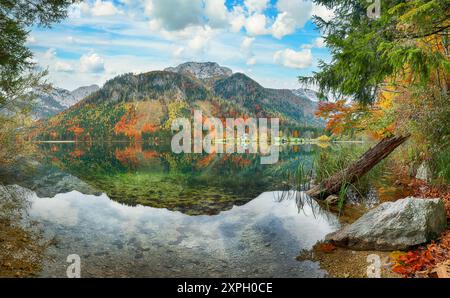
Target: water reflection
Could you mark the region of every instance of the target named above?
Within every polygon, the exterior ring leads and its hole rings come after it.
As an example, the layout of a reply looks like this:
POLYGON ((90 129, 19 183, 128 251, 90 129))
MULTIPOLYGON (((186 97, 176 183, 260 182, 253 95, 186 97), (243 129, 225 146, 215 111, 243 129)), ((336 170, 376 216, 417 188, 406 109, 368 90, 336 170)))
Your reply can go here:
POLYGON ((16 184, 31 190, 29 217, 55 244, 48 248, 46 261, 41 276, 52 277, 65 277, 67 255, 80 254, 82 261, 82 275, 86 277, 309 277, 321 277, 325 275, 318 264, 310 261, 298 262, 295 258, 301 250, 310 248, 327 234, 339 228, 338 219, 300 191, 291 191, 292 187, 289 183, 289 174, 302 169, 302 173, 312 173, 314 155, 319 150, 328 150, 312 145, 285 147, 280 148, 280 161, 273 165, 261 165, 259 156, 254 154, 208 155, 176 155, 162 142, 157 146, 142 144, 111 143, 93 144, 40 144, 38 153, 31 159, 10 167, 0 167, 0 181, 7 185, 16 184))
POLYGON ((104 143, 102 144, 40 144, 39 161, 31 170, 24 166, 16 167, 9 172, 0 168, 0 179, 9 184, 18 184, 36 191, 40 197, 50 197, 75 190, 85 194, 96 194, 105 193, 113 200, 131 206, 142 205, 173 210, 192 215, 213 215, 237 205, 245 204, 265 191, 282 190, 285 174, 293 171, 301 165, 311 168, 315 148, 311 145, 281 148, 280 162, 274 165, 261 165, 259 154, 214 154, 210 155, 188 154, 174 155, 167 146, 161 145, 156 147, 146 144, 104 143))
POLYGON ((295 258, 301 249, 309 249, 327 234, 336 230, 339 226, 338 219, 325 211, 317 212, 320 207, 313 201, 304 201, 305 197, 294 193, 292 197, 281 201, 276 200, 281 194, 277 192, 264 193, 243 206, 236 206, 215 216, 189 216, 179 212, 142 206, 131 207, 112 201, 104 194, 100 196, 86 195, 75 191, 65 194, 59 194, 53 198, 39 198, 35 196, 31 198, 32 204, 29 212, 31 217, 42 224, 48 237, 55 237, 56 245, 48 251, 54 260, 46 264, 41 276, 64 276, 67 255, 75 253, 82 257, 82 272, 84 276, 129 276, 152 277, 158 276, 203 277, 221 276, 226 277, 320 277, 325 275, 316 264, 308 261, 299 263, 295 258), (299 199, 303 205, 300 214, 298 207, 299 199))

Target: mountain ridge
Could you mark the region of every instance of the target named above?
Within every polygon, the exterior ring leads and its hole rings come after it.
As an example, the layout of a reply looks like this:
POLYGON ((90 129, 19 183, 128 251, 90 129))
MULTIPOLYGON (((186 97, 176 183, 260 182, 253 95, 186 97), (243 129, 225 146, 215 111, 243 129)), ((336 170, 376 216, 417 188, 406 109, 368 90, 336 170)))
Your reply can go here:
POLYGON ((321 123, 313 114, 317 104, 305 96, 296 96, 292 90, 265 88, 245 74, 235 73, 214 63, 185 63, 168 70, 154 71, 138 74, 129 73, 118 76, 108 81, 99 89, 65 111, 45 121, 42 130, 45 138, 71 139, 80 137, 87 138, 110 138, 114 136, 141 139, 143 134, 170 130, 170 125, 174 118, 190 118, 193 110, 202 110, 205 116, 213 116, 221 118, 257 117, 280 118, 282 125, 304 127, 308 126, 320 127, 321 123))
POLYGON ((227 77, 232 75, 233 71, 229 68, 220 66, 217 62, 187 62, 174 67, 169 67, 164 69, 164 71, 184 74, 188 74, 192 75, 197 78, 203 80, 220 77, 227 77))
POLYGON ((37 120, 50 117, 62 112, 71 107, 87 96, 101 89, 98 85, 93 84, 93 85, 79 87, 71 91, 62 88, 54 87, 50 87, 43 89, 36 89, 30 92, 34 98, 34 101, 32 105, 32 117, 37 120))

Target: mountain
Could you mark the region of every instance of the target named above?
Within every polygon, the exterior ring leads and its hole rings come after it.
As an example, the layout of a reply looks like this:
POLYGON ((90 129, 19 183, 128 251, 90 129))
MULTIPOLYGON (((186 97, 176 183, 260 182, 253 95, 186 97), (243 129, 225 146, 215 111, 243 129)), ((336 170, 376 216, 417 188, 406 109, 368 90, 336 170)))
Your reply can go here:
POLYGON ((36 133, 40 139, 63 139, 71 140, 81 138, 88 140, 95 139, 139 139, 148 134, 168 132, 175 117, 192 119, 192 110, 202 110, 205 116, 224 118, 255 117, 280 118, 282 127, 321 127, 322 123, 313 116, 317 103, 313 101, 305 94, 299 94, 287 89, 271 89, 265 88, 243 73, 234 73, 229 69, 212 62, 202 63, 189 62, 163 71, 155 71, 139 74, 124 74, 110 80, 99 90, 92 93, 70 108, 48 120, 42 121, 36 133))
POLYGON ((95 92, 99 90, 100 88, 99 86, 94 84, 89 86, 80 87, 72 91, 71 94, 73 97, 75 101, 72 105, 75 104, 84 98, 95 92))
POLYGON ((72 91, 60 88, 38 89, 31 92, 35 97, 32 110, 33 118, 37 119, 41 119, 50 117, 55 115, 69 108, 74 105, 87 96, 100 89, 98 85, 90 85, 92 86, 80 87, 72 91))
POLYGON ((197 78, 202 80, 214 78, 227 77, 231 76, 233 72, 230 68, 222 67, 216 63, 212 62, 201 63, 195 62, 187 62, 175 67, 166 68, 164 71, 177 73, 184 74, 188 74, 192 75, 197 78))
POLYGON ((297 89, 291 90, 294 95, 305 98, 307 98, 312 101, 314 102, 318 102, 319 101, 319 97, 317 92, 313 90, 305 88, 299 88, 301 89, 297 89))
POLYGON ((315 125, 319 123, 314 117, 314 112, 316 108, 316 103, 312 102, 308 97, 295 95, 291 90, 283 89, 271 89, 265 88, 247 76, 241 73, 237 73, 226 78, 218 80, 214 85, 214 90, 215 94, 249 110, 257 111, 262 110, 272 115, 276 115, 288 121, 299 123, 307 122, 311 125, 315 125))

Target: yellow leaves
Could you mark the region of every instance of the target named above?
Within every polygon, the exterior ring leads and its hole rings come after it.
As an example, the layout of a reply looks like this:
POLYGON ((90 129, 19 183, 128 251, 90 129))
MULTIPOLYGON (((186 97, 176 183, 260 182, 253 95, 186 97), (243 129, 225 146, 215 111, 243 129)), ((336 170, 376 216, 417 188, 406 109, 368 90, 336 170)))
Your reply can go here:
POLYGON ((405 257, 406 256, 406 252, 398 251, 395 251, 391 252, 389 256, 392 261, 396 261, 402 257, 405 257))
POLYGON ((383 110, 389 109, 392 108, 393 104, 393 100, 395 99, 397 94, 396 94, 394 90, 389 90, 387 91, 382 91, 380 94, 379 99, 376 104, 379 107, 383 110))
POLYGON ((169 118, 166 123, 165 126, 166 129, 171 129, 171 127, 172 123, 175 119, 183 117, 182 113, 183 109, 187 109, 188 107, 187 103, 183 101, 173 101, 168 104, 168 114, 169 118))
POLYGON ((331 138, 325 135, 323 135, 317 138, 317 141, 322 142, 328 142, 332 139, 331 138))

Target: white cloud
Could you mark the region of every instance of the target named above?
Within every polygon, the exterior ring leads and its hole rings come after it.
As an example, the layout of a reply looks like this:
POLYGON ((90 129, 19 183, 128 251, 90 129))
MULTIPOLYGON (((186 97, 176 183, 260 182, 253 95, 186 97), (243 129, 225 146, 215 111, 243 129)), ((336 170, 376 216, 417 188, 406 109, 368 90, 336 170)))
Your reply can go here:
POLYGON ((241 44, 241 48, 245 50, 249 50, 251 47, 255 39, 254 37, 245 37, 242 42, 241 44))
POLYGON ((145 12, 151 19, 153 23, 157 22, 161 27, 167 30, 172 31, 182 30, 189 26, 202 24, 202 0, 147 0, 145 7, 145 12))
POLYGON ((189 41, 188 46, 191 49, 195 52, 198 52, 204 49, 207 44, 209 37, 206 35, 198 35, 193 38, 193 39, 189 41))
POLYGON ((255 65, 257 62, 257 61, 255 57, 252 57, 250 58, 246 61, 246 64, 249 66, 255 65))
POLYGON ((285 50, 281 50, 276 52, 273 59, 275 63, 291 68, 301 69, 310 67, 312 64, 313 57, 310 49, 304 49, 300 51, 295 51, 291 49, 287 49, 285 50))
POLYGON ((273 36, 279 39, 287 35, 294 33, 298 28, 302 28, 305 24, 307 20, 311 17, 311 13, 313 5, 310 1, 298 0, 279 0, 276 7, 279 13, 272 28, 273 36))
POLYGON ((254 12, 260 13, 266 10, 268 6, 269 2, 269 0, 245 0, 244 3, 245 7, 246 6, 249 13, 256 13, 254 12))
POLYGON ((324 48, 325 46, 325 41, 323 37, 318 37, 320 38, 316 38, 314 42, 315 47, 320 48, 324 48))
POLYGON ((98 54, 94 53, 91 53, 81 56, 80 61, 80 69, 82 72, 95 73, 100 73, 104 71, 105 70, 104 61, 98 54))
MULTIPOLYGON (((41 66, 50 68, 49 79, 58 86, 70 89, 92 83, 102 84, 108 79, 125 72, 141 72, 160 69, 187 61, 214 61, 237 70, 245 71, 251 68, 255 71, 251 76, 261 81, 264 77, 271 77, 265 83, 273 87, 286 80, 296 81, 296 76, 309 73, 309 69, 298 71, 298 67, 308 63, 300 63, 285 49, 292 48, 294 53, 303 53, 301 48, 296 49, 282 41, 278 41, 271 38, 259 38, 260 35, 271 35, 281 38, 297 31, 304 25, 295 16, 310 16, 313 5, 308 6, 303 0, 291 0, 265 1, 250 1, 238 0, 226 1, 233 4, 224 6, 225 0, 87 0, 71 6, 69 17, 64 22, 64 26, 57 25, 51 30, 33 29, 32 34, 35 39, 32 49, 41 66), (112 17, 99 16, 110 13, 93 12, 93 8, 107 7, 109 2, 118 12, 112 17), (79 61, 63 59, 59 53, 67 53, 85 57, 79 61), (274 65, 274 53, 281 50, 276 60, 279 65, 274 65), (272 80, 274 72, 279 74, 277 81, 272 80), (300 4, 306 9, 294 9, 300 4), (294 69, 285 68, 286 64, 294 69), (52 50, 45 53, 50 47, 52 50), (98 30, 85 30, 91 28, 98 30)), ((303 50, 307 47, 311 49, 321 47, 320 43, 312 38, 309 46, 303 45, 303 50)), ((308 27, 304 33, 316 35, 308 27)), ((318 55, 326 56, 325 51, 318 51, 318 55)), ((328 11, 316 8, 322 15, 328 11)))
POLYGON ((241 43, 241 49, 242 53, 246 56, 246 65, 251 66, 256 64, 258 62, 257 61, 254 54, 253 55, 252 48, 253 42, 255 41, 255 37, 245 37, 241 43))
POLYGON ((56 52, 55 48, 49 48, 44 54, 44 58, 50 60, 54 59, 56 56, 57 55, 56 52))
POLYGON ((90 14, 91 7, 90 6, 87 2, 81 2, 73 5, 70 16, 73 17, 81 17, 81 13, 84 14, 90 14))
POLYGON ((273 36, 279 39, 294 32, 297 26, 297 22, 286 12, 283 12, 278 15, 275 22, 272 27, 273 36))
POLYGON ((246 18, 243 7, 241 6, 235 6, 229 15, 230 23, 232 32, 238 32, 244 27, 246 22, 246 18))
POLYGON ((267 20, 265 15, 256 13, 247 18, 245 26, 246 30, 248 34, 253 36, 258 35, 262 35, 267 34, 270 32, 267 28, 267 20))
POLYGON ((55 70, 58 72, 73 72, 74 70, 73 66, 70 64, 66 62, 61 61, 57 61, 55 65, 55 70))
POLYGON ((319 37, 319 38, 314 39, 312 43, 308 44, 305 44, 301 45, 301 48, 305 49, 320 48, 324 48, 325 46, 325 41, 323 37, 319 37))
POLYGON ((31 35, 28 35, 26 41, 28 44, 36 43, 36 41, 37 41, 35 37, 31 35))
POLYGON ((92 8, 91 7, 91 12, 93 16, 111 16, 115 15, 120 12, 119 11, 114 5, 113 3, 108 1, 96 0, 92 8))
POLYGON ((205 2, 205 13, 208 19, 208 24, 213 27, 224 27, 228 25, 229 24, 228 17, 228 13, 224 0, 204 0, 205 2))
POLYGON ((205 51, 208 46, 210 42, 215 36, 221 32, 219 29, 215 29, 208 26, 190 26, 178 31, 169 31, 162 28, 157 29, 153 28, 151 23, 150 28, 165 39, 170 41, 178 45, 177 49, 173 50, 174 55, 179 57, 182 56, 186 58, 194 57, 199 54, 205 51))
POLYGON ((68 11, 69 18, 82 18, 82 15, 86 16, 103 17, 112 16, 123 13, 114 5, 112 1, 95 0, 95 2, 83 2, 77 3, 71 6, 68 11))
POLYGON ((334 16, 334 12, 331 10, 321 5, 313 4, 311 14, 311 16, 315 16, 313 15, 320 17, 326 21, 330 21, 334 16))

